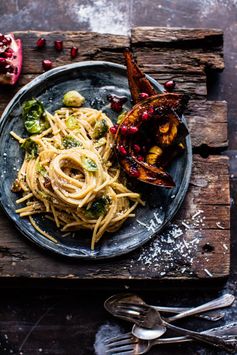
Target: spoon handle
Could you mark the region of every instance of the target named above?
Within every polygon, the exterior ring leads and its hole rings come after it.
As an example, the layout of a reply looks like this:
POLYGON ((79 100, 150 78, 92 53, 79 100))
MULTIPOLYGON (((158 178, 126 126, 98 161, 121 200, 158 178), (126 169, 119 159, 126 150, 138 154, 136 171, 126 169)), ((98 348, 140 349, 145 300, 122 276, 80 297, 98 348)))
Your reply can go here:
POLYGON ((174 316, 167 318, 166 319, 167 322, 172 322, 182 318, 198 314, 204 312, 219 308, 221 308, 229 306, 234 302, 235 298, 233 295, 229 294, 224 294, 224 295, 216 299, 199 306, 180 313, 174 316))
POLYGON ((177 327, 168 323, 164 322, 166 326, 166 327, 179 333, 179 334, 186 335, 190 336, 193 339, 212 345, 216 347, 221 348, 228 352, 236 354, 237 350, 237 342, 235 338, 230 338, 232 339, 226 340, 224 339, 219 336, 205 334, 177 327))
MULTIPOLYGON (((205 331, 202 331, 200 334, 214 335, 219 336, 226 336, 237 337, 237 323, 229 323, 229 324, 222 326, 214 328, 209 329, 205 331)), ((184 343, 182 342, 191 342, 194 340, 188 336, 179 336, 181 337, 162 338, 158 338, 150 341, 152 346, 159 344, 184 343)))
MULTIPOLYGON (((203 319, 204 319, 215 322, 223 318, 225 314, 224 312, 218 311, 208 311, 202 314, 196 314, 196 317, 203 319)), ((151 307, 160 312, 171 313, 178 313, 185 312, 191 310, 191 308, 189 307, 168 307, 156 306, 150 305, 151 307)))

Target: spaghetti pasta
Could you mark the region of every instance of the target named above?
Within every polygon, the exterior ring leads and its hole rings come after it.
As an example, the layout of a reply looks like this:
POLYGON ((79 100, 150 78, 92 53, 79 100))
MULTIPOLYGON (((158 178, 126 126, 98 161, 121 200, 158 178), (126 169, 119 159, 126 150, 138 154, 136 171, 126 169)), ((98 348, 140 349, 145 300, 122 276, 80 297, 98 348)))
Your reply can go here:
POLYGON ((42 213, 46 214, 53 219, 57 227, 65 233, 81 229, 88 229, 92 231, 91 248, 92 250, 105 232, 113 232, 119 229, 126 219, 134 216, 133 212, 137 205, 142 202, 139 194, 129 190, 121 180, 121 172, 119 166, 113 157, 113 138, 109 130, 112 125, 111 121, 103 112, 90 108, 83 107, 77 108, 68 108, 64 107, 56 111, 54 115, 46 112, 46 118, 49 124, 41 133, 33 135, 26 139, 19 137, 16 133, 11 132, 12 136, 22 145, 27 148, 24 160, 13 186, 13 191, 22 191, 22 197, 15 201, 20 204, 24 203, 24 207, 15 210, 22 217, 29 217, 31 223, 39 232, 53 241, 56 240, 39 228, 31 215, 42 213))

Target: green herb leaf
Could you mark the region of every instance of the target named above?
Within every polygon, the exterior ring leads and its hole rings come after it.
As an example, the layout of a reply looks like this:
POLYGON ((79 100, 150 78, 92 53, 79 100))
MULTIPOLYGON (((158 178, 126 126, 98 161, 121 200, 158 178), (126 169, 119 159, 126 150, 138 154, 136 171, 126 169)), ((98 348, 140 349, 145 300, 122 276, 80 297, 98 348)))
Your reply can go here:
POLYGON ((98 168, 95 162, 91 159, 87 157, 83 157, 82 160, 82 166, 83 166, 85 170, 90 171, 92 171, 93 172, 98 170, 98 168))
POLYGON ((64 137, 62 140, 63 147, 66 149, 69 149, 74 147, 78 147, 82 145, 80 141, 77 140, 73 137, 69 135, 69 136, 64 137))
POLYGON ((87 217, 92 219, 97 218, 102 215, 104 215, 108 207, 110 201, 108 197, 107 196, 103 196, 99 198, 98 198, 95 200, 93 202, 90 207, 90 208, 85 210, 85 214, 87 217))
POLYGON ((36 168, 37 172, 39 172, 42 176, 46 177, 44 176, 47 176, 47 170, 39 163, 38 163, 36 168))
POLYGON ((33 158, 37 157, 38 153, 38 147, 37 143, 34 142, 31 138, 27 138, 24 142, 24 143, 21 144, 21 147, 27 152, 29 157, 33 159, 33 158))
POLYGON ((108 126, 106 121, 104 118, 96 122, 93 133, 93 138, 95 139, 99 139, 103 137, 108 131, 108 126))
POLYGON ((41 132, 49 127, 49 123, 48 122, 45 114, 45 110, 43 104, 39 101, 35 99, 31 99, 31 100, 25 102, 22 107, 22 114, 24 121, 25 127, 28 132, 28 133, 33 134, 41 133, 41 132))

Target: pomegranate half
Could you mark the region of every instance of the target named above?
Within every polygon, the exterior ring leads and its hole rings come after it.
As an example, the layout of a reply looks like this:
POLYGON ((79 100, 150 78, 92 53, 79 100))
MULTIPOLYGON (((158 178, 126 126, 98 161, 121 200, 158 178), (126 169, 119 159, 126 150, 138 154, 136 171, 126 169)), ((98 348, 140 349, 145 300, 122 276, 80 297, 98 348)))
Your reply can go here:
POLYGON ((22 66, 22 41, 19 39, 15 39, 14 34, 12 33, 4 35, 0 33, 0 84, 7 84, 14 85, 17 81, 21 72, 22 66))

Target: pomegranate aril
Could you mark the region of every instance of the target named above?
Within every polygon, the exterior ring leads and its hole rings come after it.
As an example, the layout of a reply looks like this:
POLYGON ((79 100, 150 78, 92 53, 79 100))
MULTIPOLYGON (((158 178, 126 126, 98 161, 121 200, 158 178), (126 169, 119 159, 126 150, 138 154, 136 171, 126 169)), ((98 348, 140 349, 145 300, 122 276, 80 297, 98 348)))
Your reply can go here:
POLYGON ((111 95, 110 93, 107 97, 108 100, 111 104, 111 109, 115 111, 116 112, 121 112, 122 110, 123 105, 127 100, 127 98, 123 96, 119 97, 121 96, 111 95))
POLYGON ((1 57, 0 58, 0 65, 1 67, 6 65, 7 63, 6 59, 1 57))
POLYGON ((45 47, 46 43, 46 42, 45 38, 42 37, 38 39, 36 43, 36 45, 38 48, 42 48, 45 47))
POLYGON ((42 61, 42 65, 44 70, 46 70, 46 71, 51 69, 52 67, 52 61, 47 59, 46 59, 42 61))
POLYGON ((139 170, 135 167, 131 167, 129 171, 130 176, 137 178, 141 175, 140 174, 139 170))
POLYGON ((122 135, 126 135, 128 131, 128 127, 124 125, 122 125, 120 129, 120 131, 122 135))
POLYGON ((144 157, 140 155, 137 157, 138 162, 139 161, 144 161, 144 157))
POLYGON ((11 48, 7 48, 3 54, 5 58, 11 58, 12 57, 14 52, 11 48))
POLYGON ((110 128, 110 132, 115 135, 117 131, 117 128, 119 127, 113 126, 111 127, 110 128))
POLYGON ((14 71, 15 71, 13 66, 9 65, 8 65, 6 66, 5 67, 5 71, 8 73, 14 73, 14 71))
POLYGON ((143 121, 147 121, 150 117, 149 113, 147 112, 149 111, 144 111, 142 114, 142 119, 143 121))
POLYGON ((58 51, 62 51, 63 49, 63 41, 61 40, 56 40, 54 43, 55 49, 58 51))
POLYGON ((127 152, 124 146, 123 147, 122 145, 118 147, 118 149, 121 155, 122 155, 126 156, 127 154, 127 152))
POLYGON ((150 116, 152 116, 153 115, 155 111, 153 106, 150 106, 147 111, 150 116))
POLYGON ((134 143, 133 148, 136 153, 139 153, 141 151, 141 147, 137 144, 135 144, 134 143))
POLYGON ((71 48, 70 55, 71 53, 71 58, 76 58, 78 53, 78 48, 74 46, 71 48))
POLYGON ((132 135, 137 133, 138 131, 138 127, 134 126, 130 126, 132 127, 129 127, 128 133, 132 135))
POLYGON ((174 80, 170 80, 164 83, 164 87, 166 91, 170 91, 174 90, 176 84, 174 80))
POLYGON ((139 99, 142 100, 147 99, 149 96, 147 93, 143 92, 139 94, 139 99))

